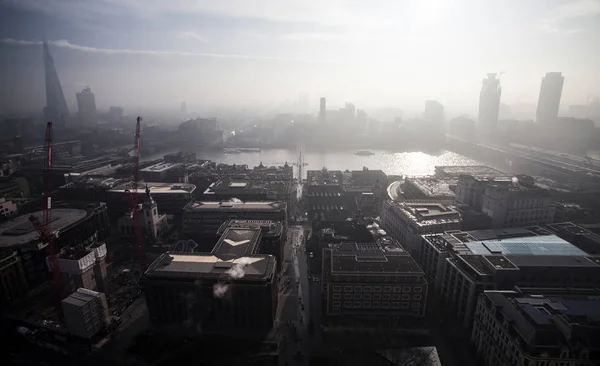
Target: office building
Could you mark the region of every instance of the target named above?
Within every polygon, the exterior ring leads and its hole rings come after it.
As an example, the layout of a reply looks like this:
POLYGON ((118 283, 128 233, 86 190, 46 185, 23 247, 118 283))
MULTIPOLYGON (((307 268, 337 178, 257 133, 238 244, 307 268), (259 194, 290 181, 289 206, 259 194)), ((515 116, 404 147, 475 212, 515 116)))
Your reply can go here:
POLYGON ((216 234, 216 238, 219 239, 224 234, 227 229, 260 229, 261 233, 260 253, 273 255, 277 261, 278 269, 283 262, 282 256, 285 234, 285 225, 281 222, 266 220, 228 220, 220 226, 216 234))
POLYGON ((435 100, 426 100, 425 103, 425 108, 424 117, 425 121, 435 125, 440 127, 438 128, 443 128, 444 116, 444 106, 439 102, 435 100))
POLYGON ((28 296, 29 288, 24 272, 21 258, 17 251, 8 251, 6 252, 0 252, 0 308, 8 307, 20 300, 24 299, 28 296))
POLYGON ((579 290, 564 288, 553 289, 533 288, 520 288, 512 291, 485 291, 478 299, 471 340, 484 365, 489 366, 516 365, 538 365, 585 366, 597 365, 600 358, 600 302, 600 289, 583 289, 579 290))
POLYGON ((326 123, 327 115, 326 102, 326 98, 321 96, 320 101, 319 118, 319 122, 322 123, 326 123))
POLYGON ((478 129, 484 133, 491 133, 495 131, 498 119, 500 105, 501 91, 500 80, 496 78, 496 73, 488 73, 486 79, 483 79, 480 93, 479 108, 478 129))
POLYGON ((122 120, 123 116, 124 109, 122 107, 116 106, 111 106, 109 109, 109 117, 112 123, 113 122, 119 122, 122 120))
POLYGON ((323 285, 326 297, 326 306, 327 316, 333 318, 362 317, 389 319, 391 317, 423 317, 425 313, 428 285, 423 272, 412 258, 396 241, 388 237, 384 237, 373 243, 353 243, 347 242, 331 245, 323 251, 323 285))
POLYGON ((108 309, 106 299, 104 294, 86 289, 80 288, 66 298, 62 300, 62 308, 68 332, 78 337, 89 339, 106 328, 109 323, 108 309))
POLYGON ((421 240, 421 235, 429 233, 438 233, 450 230, 457 230, 461 229, 461 218, 459 213, 454 208, 437 203, 403 203, 392 201, 384 201, 381 213, 381 226, 391 237, 395 239, 412 255, 416 258, 418 258, 421 240))
POLYGON ((204 237, 213 237, 219 228, 225 221, 233 219, 252 220, 269 220, 274 221, 287 222, 287 203, 279 201, 251 201, 245 202, 237 200, 229 201, 194 201, 185 206, 183 210, 183 224, 182 233, 187 237, 200 240, 204 237))
POLYGON ((542 79, 537 107, 535 122, 539 124, 550 124, 556 122, 558 114, 564 81, 564 78, 560 72, 548 72, 542 79))
POLYGON ((143 284, 151 322, 154 328, 162 332, 180 335, 214 335, 256 338, 262 339, 272 328, 277 307, 276 260, 272 255, 260 254, 262 245, 261 228, 244 228, 228 227, 211 252, 197 253, 164 253, 153 262, 144 275, 143 284))
POLYGON ((60 81, 54 63, 47 41, 43 41, 43 52, 45 76, 46 98, 46 105, 44 109, 45 120, 54 122, 54 127, 60 128, 65 127, 68 122, 69 116, 69 112, 60 81))
POLYGON ((426 274, 426 278, 434 287, 448 313, 456 315, 465 327, 471 326, 477 297, 485 290, 509 290, 516 286, 543 287, 592 287, 600 285, 600 258, 592 256, 565 240, 538 226, 523 228, 510 228, 498 230, 452 231, 441 234, 424 235, 421 244, 419 262, 426 274))
POLYGON ((77 101, 79 118, 81 123, 85 125, 86 124, 94 123, 96 118, 97 113, 96 106, 95 97, 90 88, 86 87, 80 92, 76 93, 76 97, 77 101))

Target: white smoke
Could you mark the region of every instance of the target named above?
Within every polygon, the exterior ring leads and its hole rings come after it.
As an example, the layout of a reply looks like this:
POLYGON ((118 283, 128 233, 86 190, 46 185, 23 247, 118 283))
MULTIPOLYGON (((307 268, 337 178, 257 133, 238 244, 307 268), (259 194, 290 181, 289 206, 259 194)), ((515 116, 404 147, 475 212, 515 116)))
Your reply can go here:
POLYGON ((222 283, 218 283, 213 286, 213 296, 217 298, 223 298, 226 294, 229 288, 229 285, 227 284, 222 283))
POLYGON ((236 262, 233 267, 225 272, 226 274, 230 276, 231 279, 239 279, 244 277, 245 276, 245 272, 244 270, 245 266, 249 264, 250 262, 248 258, 241 258, 236 261, 236 262))

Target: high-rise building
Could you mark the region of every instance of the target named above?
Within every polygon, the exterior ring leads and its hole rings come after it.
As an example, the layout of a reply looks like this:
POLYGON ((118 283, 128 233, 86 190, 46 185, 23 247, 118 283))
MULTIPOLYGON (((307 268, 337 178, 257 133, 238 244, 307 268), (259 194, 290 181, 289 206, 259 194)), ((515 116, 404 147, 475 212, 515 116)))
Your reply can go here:
POLYGON ((44 109, 44 115, 47 121, 52 121, 56 127, 61 127, 65 126, 69 117, 69 112, 61 85, 54 63, 53 59, 50 53, 48 43, 44 41, 43 46, 46 92, 46 105, 44 109))
POLYGON ((488 73, 487 78, 482 80, 482 86, 480 94, 478 127, 481 131, 488 132, 495 130, 498 121, 501 93, 500 80, 496 78, 496 73, 488 73))
POLYGON ((425 103, 425 110, 424 117, 426 121, 436 123, 436 124, 444 122, 444 105, 439 102, 435 100, 427 100, 425 103))
POLYGON ((78 106, 78 110, 80 121, 84 124, 88 124, 94 122, 95 117, 97 112, 96 108, 95 97, 90 88, 86 87, 80 92, 76 93, 77 102, 78 106))
POLYGON ((551 123, 556 121, 558 114, 562 91, 564 82, 564 78, 560 72, 548 72, 542 80, 539 97, 536 114, 536 123, 551 123))
POLYGON ((325 123, 326 121, 326 99, 325 97, 321 97, 320 100, 319 119, 319 120, 321 123, 325 123))

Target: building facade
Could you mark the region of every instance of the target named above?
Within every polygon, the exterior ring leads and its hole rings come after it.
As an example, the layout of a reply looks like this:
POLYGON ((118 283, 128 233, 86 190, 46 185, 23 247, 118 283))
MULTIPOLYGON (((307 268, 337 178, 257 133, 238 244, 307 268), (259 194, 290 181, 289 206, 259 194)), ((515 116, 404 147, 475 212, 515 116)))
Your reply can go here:
POLYGON ((25 275, 22 262, 20 257, 16 251, 0 253, 0 307, 7 307, 20 300, 24 299, 28 296, 29 288, 25 275))
POLYGON ((62 308, 68 332, 74 335, 85 339, 89 339, 104 329, 109 324, 109 319, 107 302, 104 294, 86 289, 80 288, 66 298, 62 300, 62 308))
POLYGON ((600 355, 600 299, 599 289, 575 290, 566 288, 560 289, 527 288, 514 291, 485 291, 478 299, 471 339, 478 354, 486 366, 516 365, 539 366, 561 365, 566 366, 578 366, 597 365, 600 355))
POLYGON ((486 79, 483 79, 480 93, 479 110, 478 129, 485 133, 490 133, 495 131, 498 120, 500 105, 501 93, 500 80, 496 78, 496 73, 488 73, 486 79))
POLYGON ((535 122, 541 124, 548 124, 556 122, 558 114, 564 81, 564 76, 559 72, 548 72, 542 79, 537 107, 535 122))
POLYGON ((86 87, 80 92, 76 93, 76 96, 78 108, 78 113, 81 124, 87 124, 94 123, 97 115, 97 111, 96 107, 95 96, 91 91, 90 87, 86 87))

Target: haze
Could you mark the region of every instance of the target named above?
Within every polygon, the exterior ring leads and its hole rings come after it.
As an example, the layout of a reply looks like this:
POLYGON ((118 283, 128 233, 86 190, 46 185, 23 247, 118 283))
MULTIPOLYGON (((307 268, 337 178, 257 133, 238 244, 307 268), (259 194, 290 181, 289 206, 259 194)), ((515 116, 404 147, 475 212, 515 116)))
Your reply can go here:
POLYGON ((600 50, 597 45, 600 33, 600 1, 590 0, 564 1, 471 1, 464 0, 374 1, 286 1, 272 0, 250 1, 121 0, 71 1, 49 0, 3 0, 0 6, 0 111, 42 109, 45 97, 42 61, 41 40, 49 41, 69 107, 76 111, 75 93, 87 84, 93 89, 99 109, 114 105, 176 109, 184 100, 190 109, 211 105, 243 107, 274 104, 303 92, 310 94, 311 111, 318 110, 318 97, 325 96, 332 107, 342 106, 345 101, 351 101, 362 108, 390 107, 422 111, 424 99, 435 99, 443 103, 448 111, 476 113, 481 81, 487 72, 502 72, 502 102, 509 104, 536 103, 542 78, 547 71, 560 71, 566 76, 561 105, 581 104, 600 95, 600 50))

